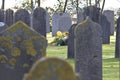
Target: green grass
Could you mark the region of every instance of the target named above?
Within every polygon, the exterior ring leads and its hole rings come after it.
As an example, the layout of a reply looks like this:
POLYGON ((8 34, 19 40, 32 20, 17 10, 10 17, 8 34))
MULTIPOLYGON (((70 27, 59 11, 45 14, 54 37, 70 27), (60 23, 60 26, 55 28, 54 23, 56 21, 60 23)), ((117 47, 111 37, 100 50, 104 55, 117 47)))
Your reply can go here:
MULTIPOLYGON (((103 67, 102 65, 103 75, 102 73, 103 77, 103 80, 120 80, 120 71, 119 73, 120 69, 119 67, 120 65, 120 61, 119 63, 120 59, 118 59, 114 58, 115 50, 115 35, 113 36, 111 36, 110 40, 110 44, 104 44, 102 47, 102 59, 103 57, 102 61, 103 67)), ((50 44, 47 48, 47 56, 50 57, 52 56, 53 58, 53 56, 56 57, 62 58, 66 60, 67 62, 71 64, 71 67, 72 65, 74 70, 74 59, 67 59, 67 46, 50 46, 50 44)), ((54 38, 54 36, 53 38, 50 32, 49 34, 47 34, 48 43, 52 42, 54 38)))

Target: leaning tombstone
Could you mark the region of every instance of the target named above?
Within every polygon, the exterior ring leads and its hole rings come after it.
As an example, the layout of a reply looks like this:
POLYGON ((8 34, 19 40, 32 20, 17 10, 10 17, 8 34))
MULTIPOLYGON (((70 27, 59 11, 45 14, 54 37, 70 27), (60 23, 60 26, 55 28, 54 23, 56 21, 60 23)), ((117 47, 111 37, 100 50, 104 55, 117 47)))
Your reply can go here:
POLYGON ((43 58, 39 60, 33 65, 28 74, 25 75, 23 80, 77 80, 77 78, 71 66, 72 65, 70 65, 65 61, 61 59, 57 58, 43 58))
POLYGON ((0 32, 4 31, 7 27, 8 29, 8 27, 4 22, 0 22, 0 32))
POLYGON ((74 46, 75 48, 74 43, 74 30, 77 24, 73 24, 69 30, 68 45, 67 58, 74 58, 75 53, 74 46))
POLYGON ((86 19, 86 20, 77 25, 74 31, 75 37, 75 69, 77 73, 78 71, 80 78, 80 80, 102 80, 102 33, 101 26, 98 24, 94 22, 89 18, 86 19))
POLYGON ((13 19, 14 11, 10 9, 7 9, 5 12, 5 23, 9 26, 11 26, 13 23, 13 19))
POLYGON ((50 31, 50 16, 48 12, 46 12, 46 32, 49 33, 50 31))
POLYGON ((20 21, 18 22, 5 30, 5 31, 1 33, 0 40, 0 45, 1 43, 0 48, 0 79, 3 80, 22 80, 24 74, 27 73, 35 61, 46 55, 46 52, 47 42, 45 38, 45 37, 42 36, 33 30, 28 26, 22 22, 20 21), (6 74, 3 74, 4 73, 6 74))
POLYGON ((109 44, 110 42, 110 24, 106 17, 107 16, 101 15, 100 18, 100 24, 102 28, 102 38, 103 44, 109 44))
POLYGON ((33 12, 33 19, 32 17, 33 21, 32 19, 33 23, 33 29, 42 35, 46 37, 46 12, 43 8, 39 7, 41 8, 36 8, 33 12))
POLYGON ((6 12, 2 9, 0 9, 0 22, 4 22, 4 12, 6 12))
POLYGON ((16 23, 18 21, 22 21, 28 25, 30 26, 30 16, 29 12, 25 9, 19 9, 21 10, 17 10, 14 15, 14 23, 16 23))
POLYGON ((68 31, 70 28, 72 24, 72 20, 69 14, 67 13, 54 13, 52 17, 52 35, 55 36, 57 31, 65 32, 69 32, 68 31))
POLYGON ((116 41, 115 54, 115 58, 120 58, 120 16, 117 21, 116 34, 116 41))
POLYGON ((110 34, 113 35, 114 33, 114 11, 109 10, 105 10, 103 13, 106 17, 110 24, 110 34))

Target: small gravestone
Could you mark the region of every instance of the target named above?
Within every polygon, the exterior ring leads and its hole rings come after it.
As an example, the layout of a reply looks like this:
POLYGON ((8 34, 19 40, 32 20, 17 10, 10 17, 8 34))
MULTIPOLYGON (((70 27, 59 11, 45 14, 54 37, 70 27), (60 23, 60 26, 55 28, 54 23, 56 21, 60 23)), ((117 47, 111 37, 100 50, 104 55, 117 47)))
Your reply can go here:
POLYGON ((5 13, 6 13, 5 16, 5 23, 9 26, 11 26, 13 23, 13 19, 14 11, 10 9, 7 9, 5 13))
POLYGON ((120 16, 117 21, 116 34, 116 41, 115 54, 115 58, 120 58, 120 16))
POLYGON ((69 30, 69 34, 68 43, 68 52, 67 57, 70 58, 74 58, 75 53, 74 46, 74 30, 77 24, 73 24, 69 30))
POLYGON ((29 12, 25 9, 19 9, 21 10, 17 10, 15 13, 14 18, 14 22, 20 21, 24 21, 23 22, 30 26, 30 16, 29 12))
POLYGON ((74 31, 75 37, 75 69, 77 73, 78 71, 80 78, 80 80, 102 80, 102 33, 101 26, 98 24, 94 22, 89 18, 86 19, 86 20, 77 25, 74 31))
POLYGON ((0 22, 4 22, 4 13, 5 11, 1 9, 0 10, 0 22))
POLYGON ((46 12, 46 32, 49 33, 50 31, 50 17, 49 13, 46 12))
POLYGON ((106 17, 110 24, 110 34, 113 35, 114 33, 114 11, 109 10, 105 10, 103 13, 106 17))
POLYGON ((102 38, 103 44, 109 44, 110 42, 110 24, 106 17, 107 16, 101 15, 100 22, 100 24, 102 28, 102 38))
POLYGON ((100 8, 99 8, 95 6, 89 6, 84 8, 84 13, 83 13, 86 19, 87 16, 89 16, 93 21, 98 23, 99 21, 100 12, 100 8))
POLYGON ((0 32, 4 31, 7 27, 8 29, 8 27, 4 22, 0 22, 0 32))
POLYGON ((36 32, 31 29, 29 29, 31 28, 22 22, 20 21, 18 22, 5 30, 5 31, 1 33, 0 40, 0 45, 1 43, 0 48, 0 79, 3 80, 22 80, 24 74, 28 72, 34 62, 47 54, 46 53, 47 42, 45 38, 45 37, 42 36, 36 32))
POLYGON ((33 29, 42 35, 46 37, 46 12, 43 8, 39 7, 41 8, 36 8, 33 13, 33 19, 32 17, 33 21, 32 19, 33 23, 33 29))
POLYGON ((72 24, 72 21, 70 15, 67 13, 54 13, 52 17, 52 35, 55 36, 57 31, 66 32, 69 30, 72 24))
POLYGON ((83 21, 84 20, 84 16, 82 11, 81 13, 79 10, 77 17, 77 23, 79 23, 83 21))
POLYGON ((33 65, 28 74, 25 75, 23 80, 77 80, 77 78, 71 66, 65 61, 61 59, 57 58, 43 58, 39 60, 33 65))

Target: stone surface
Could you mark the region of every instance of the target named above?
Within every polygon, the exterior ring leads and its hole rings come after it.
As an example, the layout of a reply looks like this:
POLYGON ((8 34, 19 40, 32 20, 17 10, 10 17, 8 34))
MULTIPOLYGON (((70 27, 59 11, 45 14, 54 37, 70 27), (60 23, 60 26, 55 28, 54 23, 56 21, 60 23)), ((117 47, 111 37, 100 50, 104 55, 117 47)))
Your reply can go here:
POLYGON ((77 24, 73 24, 69 30, 69 34, 68 43, 68 49, 67 53, 68 51, 67 58, 74 58, 75 53, 74 46, 75 48, 74 43, 74 30, 77 24))
POLYGON ((30 28, 30 27, 25 24, 24 23, 20 21, 21 22, 18 22, 5 30, 5 31, 1 33, 0 40, 0 45, 1 43, 0 48, 0 79, 3 80, 22 80, 24 74, 28 72, 34 62, 42 57, 46 55, 46 52, 47 42, 45 38, 45 37, 42 36, 36 32, 31 29, 30 28))
POLYGON ((100 18, 101 16, 100 20, 100 24, 102 28, 102 38, 103 44, 109 44, 110 42, 110 24, 106 17, 107 16, 101 15, 100 18))
POLYGON ((4 13, 5 11, 1 9, 0 10, 0 22, 4 22, 4 13))
POLYGON ((69 30, 72 24, 72 21, 70 15, 67 13, 54 13, 52 17, 52 35, 55 36, 57 31, 66 32, 69 30))
POLYGON ((13 19, 14 11, 10 9, 7 9, 5 13, 6 13, 5 16, 5 23, 9 26, 11 26, 13 23, 13 19))
POLYGON ((110 24, 110 34, 113 35, 114 33, 114 11, 109 10, 105 10, 103 13, 106 17, 108 20, 110 24))
POLYGON ((79 10, 77 17, 77 23, 79 23, 83 21, 84 20, 84 16, 82 11, 81 13, 79 10))
POLYGON ((42 8, 36 8, 33 13, 33 21, 32 19, 33 23, 33 29, 42 35, 46 37, 46 11, 42 8))
POLYGON ((50 31, 50 16, 48 12, 46 12, 46 32, 49 33, 50 31))
POLYGON ((23 80, 77 80, 76 77, 76 76, 71 66, 65 61, 61 59, 57 58, 43 58, 39 60, 33 65, 28 74, 26 74, 23 80))
POLYGON ((116 40, 115 53, 115 58, 120 58, 120 16, 117 21, 116 36, 116 40))
POLYGON ((98 24, 94 22, 89 18, 86 19, 86 20, 77 25, 74 32, 75 36, 75 69, 77 73, 78 71, 80 78, 80 80, 102 80, 102 33, 101 26, 98 24))
POLYGON ((29 12, 25 9, 19 9, 21 10, 17 10, 15 13, 14 18, 14 23, 18 21, 22 21, 28 25, 30 26, 30 16, 29 12))
POLYGON ((84 8, 84 13, 83 13, 86 19, 87 16, 89 16, 93 21, 98 23, 99 22, 100 10, 100 9, 94 6, 89 6, 84 8))

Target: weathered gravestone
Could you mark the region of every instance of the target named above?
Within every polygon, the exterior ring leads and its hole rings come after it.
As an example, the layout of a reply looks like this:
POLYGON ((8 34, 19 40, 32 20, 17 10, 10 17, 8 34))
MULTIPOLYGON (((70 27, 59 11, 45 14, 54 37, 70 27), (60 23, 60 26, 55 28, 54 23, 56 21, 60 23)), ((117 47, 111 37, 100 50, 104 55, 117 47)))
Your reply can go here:
POLYGON ((14 11, 10 9, 7 9, 5 13, 5 23, 9 26, 11 26, 13 23, 13 19, 14 11))
POLYGON ((43 8, 39 7, 41 8, 36 8, 33 13, 33 19, 32 17, 33 21, 32 19, 33 23, 33 29, 35 29, 35 31, 36 31, 42 35, 46 37, 46 12, 43 8))
POLYGON ((75 48, 74 43, 74 30, 77 24, 73 24, 69 30, 69 34, 68 43, 68 49, 67 54, 68 52, 67 57, 68 58, 74 58, 75 53, 74 46, 75 48))
POLYGON ((5 30, 5 31, 1 33, 0 40, 0 79, 3 80, 22 80, 24 74, 28 72, 34 62, 42 57, 46 55, 46 50, 47 42, 45 38, 39 34, 28 27, 27 25, 20 21, 21 22, 18 22, 5 30))
POLYGON ((49 13, 46 12, 46 32, 49 33, 50 31, 50 18, 49 13))
POLYGON ((88 15, 93 21, 98 23, 99 21, 100 12, 100 8, 99 8, 95 6, 89 6, 84 8, 84 14, 83 12, 85 19, 88 15))
POLYGON ((80 80, 102 80, 102 33, 101 26, 98 24, 92 21, 91 19, 87 18, 86 20, 77 25, 74 32, 75 36, 75 67, 76 73, 77 71, 80 75, 78 76, 80 76, 80 80))
POLYGON ((0 10, 0 22, 4 22, 4 13, 5 11, 1 9, 0 10))
POLYGON ((25 9, 19 9, 21 10, 17 10, 15 13, 14 18, 14 22, 20 21, 24 21, 23 22, 30 26, 30 16, 29 12, 25 9))
POLYGON ((54 13, 52 17, 52 35, 55 36, 57 31, 66 32, 69 30, 72 24, 72 21, 70 15, 67 13, 54 13))
POLYGON ((114 33, 114 11, 109 10, 105 10, 103 13, 106 17, 110 24, 110 34, 113 35, 114 33))
POLYGON ((0 22, 0 32, 4 31, 7 27, 8 29, 8 27, 4 22, 0 22))
POLYGON ((82 11, 81 13, 79 10, 77 17, 77 23, 79 23, 83 21, 84 20, 84 16, 82 11))
POLYGON ((106 17, 107 16, 101 15, 100 18, 100 24, 102 28, 102 38, 103 44, 109 44, 110 42, 110 24, 106 17))
POLYGON ((67 62, 61 59, 57 58, 43 58, 39 60, 33 65, 28 74, 25 75, 23 80, 78 80, 72 68, 67 62))
POLYGON ((115 54, 115 58, 120 58, 120 16, 117 21, 116 34, 116 41, 115 54))

